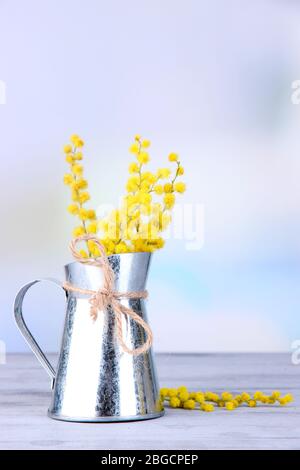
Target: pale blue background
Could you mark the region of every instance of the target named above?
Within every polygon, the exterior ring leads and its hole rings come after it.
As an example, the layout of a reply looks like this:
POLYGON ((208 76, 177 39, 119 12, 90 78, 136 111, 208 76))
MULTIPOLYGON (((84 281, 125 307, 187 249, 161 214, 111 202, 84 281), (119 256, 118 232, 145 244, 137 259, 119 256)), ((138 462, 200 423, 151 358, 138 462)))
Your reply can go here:
MULTIPOLYGON (((300 107, 290 104, 291 82, 300 78, 300 6, 296 1, 184 0, 43 0, 0 0, 0 79, 7 83, 7 103, 0 106, 1 272, 0 339, 4 340, 9 351, 28 350, 13 324, 11 308, 15 292, 25 282, 39 276, 62 277, 62 265, 70 260, 67 247, 74 219, 65 212, 70 197, 61 180, 66 166, 60 149, 72 132, 80 133, 87 143, 85 167, 95 205, 104 202, 117 202, 123 190, 129 158, 127 149, 133 135, 140 132, 153 141, 153 162, 160 167, 162 158, 171 150, 179 152, 185 165, 188 191, 184 197, 185 203, 203 203, 205 208, 205 245, 199 252, 186 251, 184 242, 172 240, 154 258, 148 287, 150 291, 149 314, 155 334, 155 348, 160 351, 270 351, 289 350, 294 339, 300 338, 300 162, 300 107)), ((43 287, 36 289, 26 303, 29 323, 47 350, 56 350, 63 316, 63 294, 43 287)))

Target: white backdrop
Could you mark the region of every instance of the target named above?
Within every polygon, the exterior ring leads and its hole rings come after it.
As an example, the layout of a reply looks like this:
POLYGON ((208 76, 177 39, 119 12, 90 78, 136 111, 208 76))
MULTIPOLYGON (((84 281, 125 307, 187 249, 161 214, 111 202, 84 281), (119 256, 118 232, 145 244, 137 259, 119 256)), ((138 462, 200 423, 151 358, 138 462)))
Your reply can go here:
MULTIPOLYGON (((61 181, 66 168, 61 148, 71 133, 80 133, 87 143, 85 169, 89 181, 94 204, 117 202, 123 191, 129 157, 127 150, 133 135, 138 132, 152 140, 154 165, 160 166, 170 150, 179 152, 185 167, 188 190, 182 201, 203 204, 205 209, 205 244, 199 252, 186 251, 183 241, 169 240, 163 251, 155 254, 148 286, 151 295, 148 303, 149 317, 155 333, 155 349, 162 351, 234 351, 289 350, 293 340, 300 337, 299 312, 299 249, 300 107, 290 104, 291 82, 300 76, 300 6, 295 2, 262 1, 134 0, 105 2, 101 0, 0 0, 0 78, 6 85, 6 103, 0 105, 1 165, 1 288, 0 337, 10 351, 28 350, 12 322, 12 304, 15 292, 25 282, 39 276, 62 277, 62 267, 70 258, 67 247, 74 221, 65 211, 70 196, 61 181)), ((63 295, 47 286, 36 288, 26 303, 28 322, 46 350, 57 349, 63 314, 63 295)))

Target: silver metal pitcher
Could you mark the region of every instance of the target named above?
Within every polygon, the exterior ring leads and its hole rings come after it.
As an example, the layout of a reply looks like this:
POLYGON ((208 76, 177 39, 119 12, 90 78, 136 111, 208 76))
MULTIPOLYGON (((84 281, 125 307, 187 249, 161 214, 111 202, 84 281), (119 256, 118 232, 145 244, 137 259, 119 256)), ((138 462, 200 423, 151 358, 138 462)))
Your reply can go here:
MULTIPOLYGON (((29 288, 43 279, 37 279, 21 288, 15 299, 14 312, 18 327, 34 353, 52 379, 53 394, 48 414, 53 419, 84 422, 99 422, 141 420, 159 417, 164 413, 159 398, 159 388, 151 349, 143 354, 136 356, 123 352, 116 339, 114 311, 109 307, 100 313, 94 322, 89 315, 90 305, 87 296, 72 292, 66 292, 67 301, 66 316, 60 354, 56 372, 30 332, 23 319, 22 306, 24 297, 29 288)), ((115 274, 115 289, 124 292, 144 290, 151 257, 150 253, 132 253, 108 256, 108 260, 115 274)), ((66 281, 84 289, 97 290, 103 285, 103 271, 97 267, 74 262, 65 266, 66 281)), ((145 341, 145 333, 142 327, 126 315, 123 315, 123 339, 129 348, 139 348, 145 341)), ((131 308, 147 322, 144 299, 121 299, 124 305, 131 308)), ((61 282, 53 281, 61 287, 61 282)))

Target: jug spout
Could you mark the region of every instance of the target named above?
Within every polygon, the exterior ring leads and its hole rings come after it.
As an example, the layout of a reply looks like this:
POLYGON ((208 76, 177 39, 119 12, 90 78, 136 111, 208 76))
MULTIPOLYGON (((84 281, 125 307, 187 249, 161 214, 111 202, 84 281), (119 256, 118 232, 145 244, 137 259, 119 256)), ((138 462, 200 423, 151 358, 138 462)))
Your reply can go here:
MULTIPOLYGON (((95 321, 91 319, 89 297, 81 293, 72 291, 67 294, 66 316, 51 405, 48 413, 50 417, 61 420, 89 422, 140 420, 162 416, 163 411, 159 398, 159 389, 152 350, 136 356, 123 351, 117 338, 116 313, 110 305, 99 313, 95 321)), ((144 291, 151 258, 151 253, 129 253, 127 254, 113 255, 108 258, 115 276, 115 290, 119 292, 144 291)), ((81 288, 96 291, 103 286, 103 271, 97 267, 74 262, 65 267, 66 282, 81 288)), ((145 343, 145 330, 133 318, 124 314, 122 318, 122 339, 128 348, 137 349, 145 343)), ((148 324, 144 299, 123 298, 119 301, 126 307, 131 309, 148 324)))

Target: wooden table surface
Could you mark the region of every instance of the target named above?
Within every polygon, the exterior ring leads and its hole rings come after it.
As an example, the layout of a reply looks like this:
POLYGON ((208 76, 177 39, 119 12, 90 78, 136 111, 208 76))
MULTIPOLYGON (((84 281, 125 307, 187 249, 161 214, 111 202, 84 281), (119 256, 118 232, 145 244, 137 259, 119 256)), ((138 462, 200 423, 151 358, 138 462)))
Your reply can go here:
POLYGON ((169 354, 157 355, 157 365, 161 386, 175 387, 183 384, 193 389, 213 390, 217 392, 228 390, 235 392, 260 390, 267 392, 277 389, 294 394, 295 402, 285 407, 273 406, 253 408, 242 407, 231 412, 221 409, 208 413, 178 409, 167 409, 164 417, 153 420, 127 423, 93 424, 68 423, 51 420, 46 415, 50 397, 50 380, 33 355, 29 354, 18 355, 8 355, 6 365, 0 365, 0 449, 103 449, 107 450, 120 449, 251 449, 300 449, 300 402, 299 398, 300 380, 300 366, 292 365, 290 354, 169 354))

